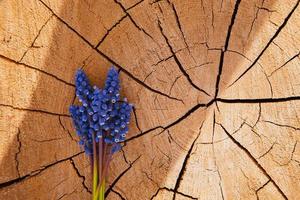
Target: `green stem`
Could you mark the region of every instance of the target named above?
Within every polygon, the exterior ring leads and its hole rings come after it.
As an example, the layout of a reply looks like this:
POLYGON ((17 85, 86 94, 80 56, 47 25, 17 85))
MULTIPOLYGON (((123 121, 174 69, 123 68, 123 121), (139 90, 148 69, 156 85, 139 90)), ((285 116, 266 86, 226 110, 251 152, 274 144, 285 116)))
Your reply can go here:
POLYGON ((100 189, 99 194, 99 200, 105 200, 105 179, 103 179, 100 189))
POLYGON ((96 147, 96 143, 94 138, 94 134, 93 137, 93 200, 97 200, 97 195, 98 197, 97 193, 98 177, 98 173, 97 158, 96 147))

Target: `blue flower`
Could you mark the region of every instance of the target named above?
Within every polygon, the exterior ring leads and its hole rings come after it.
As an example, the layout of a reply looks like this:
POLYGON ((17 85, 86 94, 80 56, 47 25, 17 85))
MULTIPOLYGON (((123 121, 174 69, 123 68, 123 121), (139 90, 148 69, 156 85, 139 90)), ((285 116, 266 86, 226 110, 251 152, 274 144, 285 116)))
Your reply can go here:
POLYGON ((80 139, 79 144, 83 146, 87 154, 91 155, 93 152, 93 139, 97 144, 101 141, 108 145, 112 154, 120 150, 122 145, 119 143, 124 141, 128 132, 128 125, 129 125, 132 108, 132 104, 128 103, 126 97, 121 102, 120 97, 120 84, 118 71, 112 66, 108 73, 103 90, 102 90, 96 86, 92 87, 86 75, 82 70, 78 70, 75 77, 76 95, 79 99, 82 105, 78 106, 70 105, 70 111, 76 131, 80 139))

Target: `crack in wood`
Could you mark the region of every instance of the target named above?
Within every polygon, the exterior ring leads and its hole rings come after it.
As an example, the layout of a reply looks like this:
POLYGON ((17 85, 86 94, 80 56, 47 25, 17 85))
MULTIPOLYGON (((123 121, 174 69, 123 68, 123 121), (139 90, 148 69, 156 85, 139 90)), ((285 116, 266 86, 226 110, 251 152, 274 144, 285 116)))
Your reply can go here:
POLYGON ((13 63, 17 65, 21 65, 25 67, 39 72, 57 80, 60 82, 61 82, 69 86, 74 87, 75 87, 75 85, 66 81, 62 79, 57 76, 50 73, 41 69, 28 65, 22 62, 16 61, 12 59, 2 55, 0 55, 0 59, 1 58, 9 62, 13 63))
MULTIPOLYGON (((222 179, 219 169, 217 162, 215 151, 215 147, 214 145, 215 143, 223 141, 227 139, 228 138, 219 141, 215 141, 214 139, 215 135, 215 130, 216 118, 215 111, 214 109, 213 119, 213 123, 212 138, 212 142, 211 142, 213 154, 214 162, 219 179, 219 187, 222 199, 224 200, 224 194, 222 184, 222 179)), ((242 128, 243 127, 243 123, 238 129, 237 131, 236 129, 236 132, 242 128)))
POLYGON ((24 53, 18 62, 22 62, 23 59, 29 50, 30 48, 34 48, 35 47, 34 45, 37 39, 40 35, 42 31, 44 28, 52 18, 54 15, 52 14, 41 27, 34 39, 30 46, 28 48, 24 53))
POLYGON ((119 20, 109 29, 107 31, 104 36, 100 39, 98 43, 95 47, 96 48, 98 48, 104 41, 111 31, 121 23, 128 15, 127 13, 126 15, 125 15, 119 20))
POLYGON ((21 132, 19 127, 18 130, 16 137, 18 145, 17 148, 18 149, 16 153, 15 154, 16 169, 17 171, 18 177, 20 177, 19 164, 19 162, 18 157, 21 152, 22 145, 20 136, 21 132))
POLYGON ((274 142, 269 149, 257 158, 258 159, 260 159, 266 155, 272 150, 275 145, 276 144, 278 143, 274 142))
POLYGON ((168 4, 172 6, 171 7, 173 11, 175 17, 176 23, 182 36, 184 43, 189 53, 189 54, 195 63, 196 63, 196 61, 192 54, 190 50, 190 48, 186 41, 186 37, 182 29, 182 25, 181 25, 177 11, 175 6, 173 2, 172 4, 169 0, 167 0, 168 4))
POLYGON ((0 107, 3 106, 3 107, 7 107, 17 110, 24 111, 35 112, 47 114, 57 116, 71 117, 69 116, 71 115, 65 114, 56 113, 52 112, 43 110, 37 109, 24 108, 16 107, 12 105, 4 104, 0 103, 0 107))
POLYGON ((114 187, 118 182, 132 167, 135 162, 140 159, 141 155, 137 157, 133 162, 129 163, 129 165, 123 172, 119 174, 115 180, 110 184, 109 185, 109 186, 105 192, 105 198, 107 197, 114 187))
POLYGON ((285 66, 290 62, 294 60, 295 58, 299 57, 300 53, 300 50, 298 53, 293 56, 282 65, 281 66, 277 68, 268 75, 268 77, 270 77, 279 70, 285 66))
POLYGON ((138 25, 132 17, 127 10, 122 4, 122 3, 117 0, 114 0, 114 2, 120 6, 124 13, 125 12, 126 14, 137 29, 141 31, 150 38, 154 41, 153 37, 141 27, 139 26, 138 25))
POLYGON ((92 192, 87 186, 85 183, 86 177, 84 175, 80 174, 80 172, 78 168, 77 168, 73 159, 72 157, 70 160, 70 162, 79 178, 83 179, 82 180, 82 184, 86 191, 91 194, 92 192))
POLYGON ((198 200, 198 198, 192 196, 178 191, 173 191, 175 190, 170 188, 164 187, 160 187, 156 192, 150 199, 151 200, 153 200, 158 194, 161 190, 166 190, 170 192, 178 194, 188 198, 198 200))
POLYGON ((30 173, 19 177, 15 179, 13 179, 3 183, 0 183, 0 189, 11 186, 12 185, 19 183, 36 176, 38 175, 49 168, 57 164, 70 160, 70 159, 80 155, 81 154, 85 152, 83 151, 80 152, 75 154, 71 156, 54 162, 44 166, 41 168, 31 172, 30 173))
POLYGON ((185 173, 187 164, 194 146, 195 144, 195 143, 201 134, 201 130, 204 123, 203 121, 201 125, 200 124, 199 132, 196 137, 193 141, 191 146, 190 147, 185 157, 180 171, 176 181, 174 189, 173 200, 175 200, 177 192, 180 186, 181 180, 182 180, 185 173))
POLYGON ((180 101, 182 103, 184 103, 183 100, 179 99, 175 97, 170 96, 160 91, 153 88, 146 84, 142 81, 137 78, 124 68, 123 68, 109 57, 105 54, 99 50, 97 48, 96 50, 97 52, 106 59, 110 62, 115 66, 121 69, 121 71, 127 75, 129 77, 147 89, 153 92, 166 97, 173 100, 180 101))
POLYGON ((215 100, 212 100, 205 104, 197 104, 197 105, 193 107, 189 110, 182 116, 166 126, 159 126, 149 129, 146 131, 139 134, 133 136, 125 140, 127 142, 131 141, 147 134, 157 129, 163 129, 158 135, 162 133, 166 130, 177 124, 188 117, 190 115, 194 112, 200 108, 206 108, 211 105, 214 101, 215 100))
POLYGON ((116 194, 116 195, 120 197, 121 200, 125 200, 127 199, 123 197, 122 194, 112 188, 111 191, 116 194))
POLYGON ((61 120, 61 116, 58 116, 59 120, 59 123, 60 125, 63 129, 73 141, 78 142, 77 140, 73 138, 72 134, 70 132, 63 124, 61 120))
POLYGON ((214 103, 218 102, 236 104, 243 104, 241 103, 248 104, 254 104, 271 103, 284 102, 300 100, 300 96, 292 96, 294 97, 276 98, 271 98, 251 99, 227 99, 219 98, 213 99, 206 104, 198 104, 189 110, 182 116, 173 122, 166 126, 157 126, 147 130, 139 134, 133 136, 125 140, 127 142, 131 141, 147 134, 150 133, 155 130, 160 129, 164 129, 158 135, 160 134, 169 128, 177 124, 186 118, 191 114, 200 108, 207 108, 214 103))
POLYGON ((212 96, 204 90, 198 87, 192 80, 189 75, 185 70, 178 58, 175 51, 174 52, 173 48, 170 43, 168 38, 167 37, 164 33, 163 28, 162 28, 160 20, 158 20, 158 26, 162 35, 164 38, 167 45, 173 56, 175 61, 183 75, 184 75, 190 84, 196 89, 201 92, 202 92, 208 96, 212 96))
POLYGON ((224 61, 225 52, 228 50, 229 43, 231 35, 233 24, 234 26, 235 21, 238 11, 241 0, 237 0, 235 4, 235 6, 231 17, 231 21, 228 27, 227 34, 225 41, 224 49, 221 50, 221 52, 220 56, 218 72, 216 82, 214 99, 218 97, 219 89, 220 82, 223 69, 224 61))
POLYGON ((145 1, 143 0, 141 0, 137 2, 131 6, 126 9, 126 11, 130 10, 137 6, 143 2, 145 1))
POLYGON ((287 200, 288 199, 286 195, 279 186, 272 178, 269 174, 263 167, 255 158, 247 148, 246 148, 230 134, 225 128, 222 124, 218 123, 215 124, 217 124, 221 127, 226 134, 232 141, 235 144, 244 152, 263 173, 274 185, 278 191, 282 196, 283 198, 287 200))
POLYGON ((271 182, 270 178, 268 181, 261 186, 255 191, 257 199, 258 200, 259 200, 258 192, 264 188, 267 184, 271 182))
POLYGON ((271 103, 284 102, 300 100, 300 96, 291 96, 291 97, 273 98, 269 98, 251 99, 234 99, 216 98, 215 101, 216 101, 224 103, 250 103, 248 104, 255 103, 271 103))
POLYGON ((299 5, 300 1, 300 0, 298 0, 294 7, 292 9, 284 20, 283 22, 280 26, 275 33, 268 42, 267 44, 256 58, 252 64, 241 74, 238 77, 238 78, 233 81, 228 87, 228 88, 230 87, 243 77, 258 61, 264 53, 268 48, 270 45, 279 34, 284 27, 285 27, 289 20, 292 15, 299 5))
POLYGON ((269 123, 274 125, 277 126, 281 127, 288 128, 292 129, 296 131, 300 130, 300 127, 295 127, 290 125, 275 123, 277 122, 273 122, 269 120, 263 120, 263 122, 269 123))

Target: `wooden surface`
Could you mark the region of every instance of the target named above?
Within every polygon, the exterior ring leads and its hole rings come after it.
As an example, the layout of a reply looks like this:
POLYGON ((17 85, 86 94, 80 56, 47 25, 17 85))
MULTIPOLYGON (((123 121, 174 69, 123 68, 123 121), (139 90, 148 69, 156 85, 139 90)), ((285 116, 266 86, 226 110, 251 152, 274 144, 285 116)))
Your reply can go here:
POLYGON ((184 0, 140 0, 102 1, 90 0, 0 0, 0 188, 0 199, 10 200, 21 199, 66 199, 75 200, 91 199, 89 161, 77 144, 78 139, 75 134, 67 108, 74 100, 74 72, 81 66, 86 71, 94 84, 102 87, 107 69, 113 64, 121 69, 122 91, 135 106, 128 139, 123 150, 114 156, 111 166, 106 199, 149 200, 185 200, 189 199, 212 200, 258 199, 263 200, 300 199, 300 39, 300 6, 297 0, 184 0))

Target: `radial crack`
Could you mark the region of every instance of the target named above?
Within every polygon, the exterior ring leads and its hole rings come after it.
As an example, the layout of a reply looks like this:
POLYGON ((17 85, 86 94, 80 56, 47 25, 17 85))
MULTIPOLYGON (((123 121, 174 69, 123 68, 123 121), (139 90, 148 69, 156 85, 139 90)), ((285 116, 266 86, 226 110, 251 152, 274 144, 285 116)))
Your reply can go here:
POLYGON ((131 141, 147 134, 157 129, 163 129, 158 135, 165 131, 166 130, 179 123, 185 119, 189 116, 194 112, 200 108, 206 108, 210 106, 214 101, 215 100, 212 100, 205 104, 197 104, 197 105, 193 107, 189 110, 182 116, 176 120, 165 126, 159 126, 149 129, 146 131, 139 134, 133 136, 125 140, 127 142, 131 141))
POLYGON ((120 6, 124 13, 125 12, 126 14, 137 29, 141 31, 153 40, 153 37, 148 33, 141 27, 137 25, 137 24, 133 19, 131 15, 130 16, 129 11, 128 13, 126 8, 125 10, 125 8, 122 4, 122 3, 117 0, 114 0, 114 2, 120 6))
POLYGON ((20 177, 19 166, 19 162, 18 158, 19 154, 21 151, 21 149, 22 145, 20 136, 21 132, 19 128, 18 127, 18 131, 16 137, 18 145, 17 147, 18 149, 16 153, 15 154, 16 169, 17 171, 18 177, 20 177))
POLYGON ((202 125, 203 127, 203 121, 199 129, 199 132, 194 140, 187 153, 183 162, 181 169, 177 178, 176 183, 174 189, 173 200, 175 200, 177 192, 180 186, 181 180, 182 180, 185 173, 187 164, 191 154, 194 146, 201 133, 202 125))
POLYGON ((274 125, 277 126, 287 128, 288 128, 298 131, 296 130, 300 130, 300 127, 296 127, 289 125, 281 124, 267 120, 263 120, 263 122, 269 123, 274 125))
POLYGON ((64 162, 81 154, 85 152, 82 151, 69 157, 59 160, 48 165, 44 166, 40 169, 33 171, 28 174, 21 176, 15 179, 13 179, 3 183, 0 183, 0 189, 11 186, 12 185, 16 184, 31 178, 36 176, 38 175, 49 168, 57 164, 64 162))
POLYGON ((85 183, 86 178, 85 176, 80 174, 79 170, 76 166, 74 161, 71 157, 70 162, 72 165, 75 171, 78 176, 78 177, 82 179, 82 184, 85 189, 88 193, 92 193, 92 192, 87 186, 85 183))
POLYGON ((246 148, 231 135, 225 128, 222 124, 218 123, 215 124, 217 124, 223 129, 226 134, 233 142, 234 143, 242 150, 247 154, 247 155, 253 162, 263 173, 274 185, 278 191, 286 200, 288 199, 286 195, 281 189, 278 185, 272 178, 269 174, 255 158, 247 148, 246 148))
POLYGON ((292 57, 284 63, 284 64, 277 68, 268 75, 268 77, 270 77, 279 70, 285 66, 290 62, 292 61, 300 55, 300 51, 292 57))
POLYGON ((165 35, 160 21, 158 21, 158 25, 161 33, 165 40, 167 45, 168 45, 169 49, 174 57, 174 59, 180 70, 192 86, 199 91, 200 91, 207 95, 208 96, 210 96, 211 95, 204 90, 200 88, 193 82, 188 73, 187 73, 182 65, 179 60, 169 41, 169 40, 166 35, 165 35))
POLYGON ((252 99, 232 99, 216 98, 215 101, 218 101, 224 103, 271 103, 284 102, 300 100, 300 96, 292 96, 292 97, 274 98, 270 98, 252 99))
POLYGON ((59 123, 60 125, 63 129, 69 136, 73 141, 77 142, 77 140, 73 138, 72 134, 70 132, 63 124, 61 120, 61 116, 57 116, 59 117, 59 123))
POLYGON ((123 176, 131 169, 133 165, 141 156, 140 156, 138 157, 134 160, 134 161, 130 163, 128 167, 120 174, 119 175, 114 181, 110 184, 105 193, 105 198, 107 197, 114 187, 123 176))
POLYGON ((36 109, 22 108, 16 107, 11 105, 3 104, 0 103, 0 106, 7 107, 17 110, 24 111, 36 112, 41 113, 52 115, 57 116, 61 116, 70 117, 70 115, 57 113, 47 111, 38 109, 36 109))
POLYGON ((177 191, 177 192, 170 188, 164 187, 160 187, 162 188, 158 188, 158 189, 154 195, 149 199, 152 200, 158 195, 159 191, 164 190, 166 190, 173 193, 179 194, 183 196, 188 198, 197 200, 198 198, 192 196, 184 193, 180 192, 177 191))
POLYGON ((258 200, 259 200, 258 192, 264 188, 268 183, 270 183, 271 180, 269 179, 268 181, 261 186, 255 191, 257 199, 258 200))
POLYGON ((126 200, 126 198, 125 198, 121 195, 122 194, 112 188, 111 191, 116 194, 116 195, 120 197, 121 200, 126 200))
POLYGON ((228 27, 227 35, 225 41, 224 49, 221 50, 220 58, 219 63, 218 73, 216 81, 216 85, 215 87, 216 89, 214 98, 217 98, 219 92, 219 88, 221 77, 222 72, 224 63, 224 59, 225 53, 228 49, 230 39, 233 25, 234 25, 235 21, 238 11, 241 0, 237 0, 235 4, 235 6, 234 10, 232 14, 231 21, 228 27))
POLYGON ((256 64, 260 58, 268 48, 269 46, 273 41, 279 34, 281 31, 285 26, 294 12, 297 8, 299 4, 300 0, 298 0, 296 4, 288 15, 284 20, 284 21, 280 26, 272 37, 267 44, 260 53, 251 65, 240 75, 239 75, 237 79, 231 83, 228 87, 230 87, 234 84, 240 79, 256 64))
POLYGON ((18 61, 16 61, 10 58, 6 57, 2 55, 0 55, 0 59, 1 58, 12 63, 19 65, 21 65, 27 68, 34 70, 51 77, 52 78, 53 78, 69 86, 75 87, 75 85, 66 81, 62 79, 57 76, 43 70, 26 64, 18 61))
POLYGON ((21 62, 29 50, 30 48, 34 47, 34 45, 38 37, 40 36, 41 32, 51 19, 54 15, 52 14, 41 27, 34 39, 30 46, 28 48, 24 53, 20 59, 19 62, 21 62))
POLYGON ((128 15, 127 13, 126 15, 125 15, 119 20, 109 29, 107 31, 104 36, 103 36, 95 47, 96 48, 97 48, 102 44, 105 39, 113 29, 119 25, 128 15))

